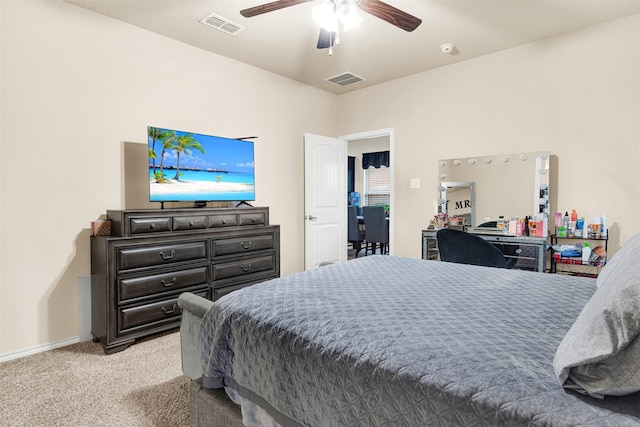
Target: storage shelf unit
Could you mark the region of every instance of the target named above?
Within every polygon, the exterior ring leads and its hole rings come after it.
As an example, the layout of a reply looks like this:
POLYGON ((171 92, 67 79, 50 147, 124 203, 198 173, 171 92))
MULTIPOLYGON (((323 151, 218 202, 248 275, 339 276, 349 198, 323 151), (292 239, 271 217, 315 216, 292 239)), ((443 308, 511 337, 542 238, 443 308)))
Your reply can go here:
MULTIPOLYGON (((553 246, 565 241, 582 242, 586 241, 593 242, 600 242, 604 246, 605 254, 608 254, 608 237, 589 238, 577 237, 559 237, 555 234, 550 236, 552 253, 550 263, 550 272, 583 276, 590 277, 597 277, 601 268, 606 264, 606 256, 602 259, 593 262, 583 263, 581 257, 564 257, 558 252, 553 249, 553 246)), ((594 249, 592 244, 592 250, 594 249)))

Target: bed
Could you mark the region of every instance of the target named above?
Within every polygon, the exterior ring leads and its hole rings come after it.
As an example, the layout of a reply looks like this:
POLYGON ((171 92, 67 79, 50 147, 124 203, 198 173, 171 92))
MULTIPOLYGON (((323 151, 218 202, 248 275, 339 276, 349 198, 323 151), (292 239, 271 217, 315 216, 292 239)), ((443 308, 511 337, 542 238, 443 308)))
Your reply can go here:
POLYGON ((183 371, 193 379, 191 425, 240 425, 241 415, 246 425, 297 426, 410 426, 441 425, 640 426, 640 282, 637 265, 640 258, 640 236, 635 236, 611 260, 597 280, 576 277, 386 256, 368 256, 264 282, 232 293, 212 303, 194 295, 183 294, 179 302, 183 310, 181 337, 183 344, 183 371), (227 395, 242 406, 242 410, 228 406, 227 395))

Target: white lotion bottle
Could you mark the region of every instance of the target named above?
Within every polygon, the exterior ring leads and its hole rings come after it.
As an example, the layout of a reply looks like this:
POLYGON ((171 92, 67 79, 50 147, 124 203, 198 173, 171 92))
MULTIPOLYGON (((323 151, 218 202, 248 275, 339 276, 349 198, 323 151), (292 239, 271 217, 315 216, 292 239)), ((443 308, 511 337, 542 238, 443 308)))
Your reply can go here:
POLYGON ((589 244, 589 242, 585 242, 583 247, 582 250, 582 262, 583 266, 584 264, 588 265, 591 255, 591 248, 589 244))

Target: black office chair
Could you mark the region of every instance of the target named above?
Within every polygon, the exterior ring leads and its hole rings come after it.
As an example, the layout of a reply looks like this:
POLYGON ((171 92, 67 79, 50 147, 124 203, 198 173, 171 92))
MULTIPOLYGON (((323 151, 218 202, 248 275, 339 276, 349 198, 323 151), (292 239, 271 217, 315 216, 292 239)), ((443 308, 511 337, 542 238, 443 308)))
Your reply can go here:
POLYGON ((385 216, 384 208, 381 206, 364 206, 363 210, 365 234, 365 238, 367 245, 365 248, 365 256, 368 249, 368 245, 371 244, 372 250, 372 254, 375 254, 377 244, 380 244, 380 254, 386 254, 388 250, 389 238, 389 232, 388 223, 385 216))
MULTIPOLYGON (((518 262, 519 256, 522 251, 518 245, 494 245, 504 254, 502 255, 507 255, 506 261, 507 265, 506 268, 510 269, 518 262)), ((477 226, 480 228, 486 227, 489 228, 497 228, 497 221, 488 221, 477 226)))
POLYGON ((441 229, 436 233, 436 237, 441 261, 492 267, 506 268, 507 264, 501 251, 493 245, 480 237, 473 234, 462 231, 450 229, 441 229))
MULTIPOLYGON (((348 206, 348 242, 351 243, 356 252, 355 257, 357 258, 360 251, 362 242, 365 241, 365 235, 364 230, 360 230, 359 221, 357 217, 357 212, 355 206, 348 206)), ((365 253, 366 256, 366 250, 365 253)))

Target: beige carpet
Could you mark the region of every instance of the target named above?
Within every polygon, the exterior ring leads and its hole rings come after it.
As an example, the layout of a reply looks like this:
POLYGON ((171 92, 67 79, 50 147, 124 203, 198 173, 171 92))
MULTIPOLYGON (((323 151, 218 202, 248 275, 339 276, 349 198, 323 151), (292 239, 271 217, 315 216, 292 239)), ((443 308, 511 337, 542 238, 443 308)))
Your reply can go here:
POLYGON ((89 341, 6 362, 0 364, 0 426, 187 426, 189 421, 188 377, 183 376, 181 369, 179 333, 173 332, 139 342, 121 352, 106 356, 100 345, 89 341))

